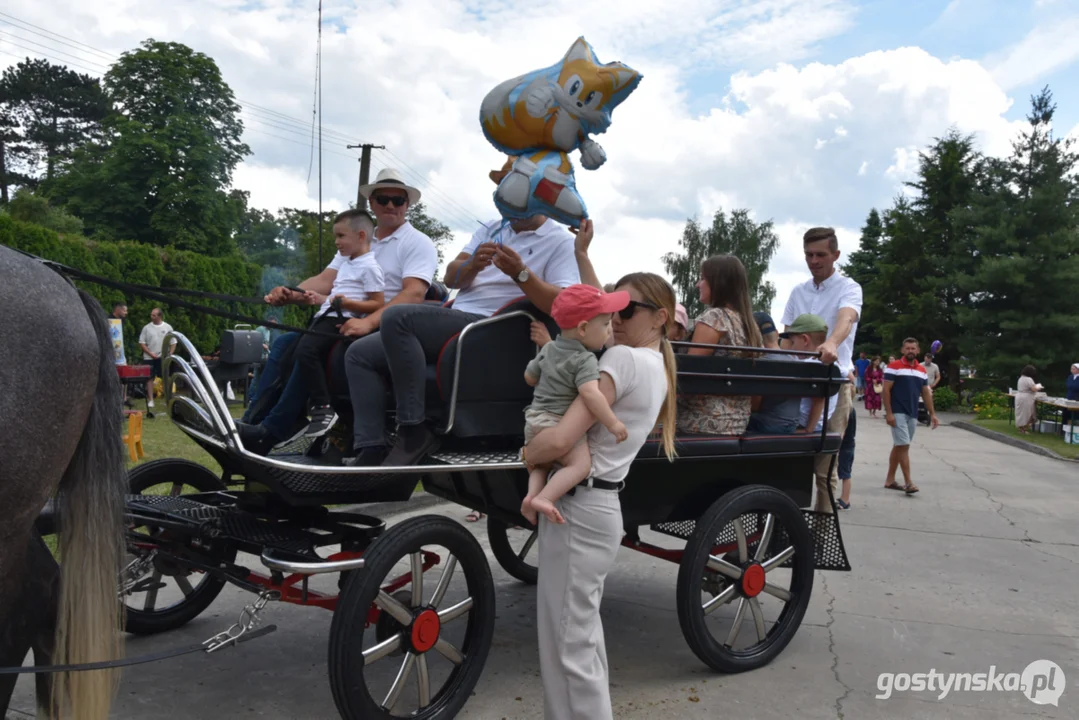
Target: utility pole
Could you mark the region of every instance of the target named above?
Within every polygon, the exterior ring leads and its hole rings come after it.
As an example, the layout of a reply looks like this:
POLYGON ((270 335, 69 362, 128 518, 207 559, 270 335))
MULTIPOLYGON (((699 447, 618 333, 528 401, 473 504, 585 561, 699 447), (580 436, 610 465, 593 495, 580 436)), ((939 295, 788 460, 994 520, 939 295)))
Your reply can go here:
POLYGON ((369 183, 371 152, 372 149, 385 149, 385 146, 375 145, 368 143, 357 145, 351 145, 345 146, 349 149, 353 149, 357 148, 361 149, 359 182, 356 206, 365 210, 367 206, 367 200, 359 193, 359 188, 369 183))

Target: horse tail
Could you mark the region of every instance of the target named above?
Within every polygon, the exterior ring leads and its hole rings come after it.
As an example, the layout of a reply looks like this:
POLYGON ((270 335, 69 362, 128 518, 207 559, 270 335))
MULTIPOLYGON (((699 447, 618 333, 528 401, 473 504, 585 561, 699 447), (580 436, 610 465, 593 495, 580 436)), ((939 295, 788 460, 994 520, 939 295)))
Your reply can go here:
MULTIPOLYGON (((59 509, 59 555, 61 574, 55 655, 57 664, 118 660, 122 653, 121 606, 118 596, 118 581, 124 550, 123 525, 126 478, 121 440, 122 409, 121 396, 105 314, 100 305, 81 289, 79 294, 99 342, 97 387, 82 435, 59 486, 57 501, 59 509)), ((56 674, 53 684, 52 704, 61 716, 106 720, 120 675, 115 669, 56 674)))

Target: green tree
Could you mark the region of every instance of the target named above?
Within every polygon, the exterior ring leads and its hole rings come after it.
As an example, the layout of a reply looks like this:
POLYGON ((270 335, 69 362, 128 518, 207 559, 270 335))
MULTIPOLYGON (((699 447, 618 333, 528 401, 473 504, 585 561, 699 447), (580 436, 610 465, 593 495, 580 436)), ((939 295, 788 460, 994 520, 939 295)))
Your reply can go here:
POLYGON ((98 79, 40 59, 27 59, 6 69, 0 79, 0 115, 5 115, 10 123, 20 129, 20 142, 16 144, 30 170, 21 177, 22 184, 36 185, 39 180, 49 180, 70 161, 76 148, 100 137, 102 123, 109 110, 109 104, 98 79), (36 172, 42 164, 45 170, 43 179, 36 172))
POLYGON ((703 312, 696 287, 702 261, 716 254, 729 254, 737 256, 746 268, 752 304, 755 310, 769 310, 776 291, 772 283, 764 280, 770 261, 780 244, 771 221, 755 223, 746 209, 736 209, 728 217, 722 209, 715 213, 711 227, 704 231, 695 218, 688 220, 679 243, 680 251, 665 254, 662 259, 666 271, 670 274, 681 303, 685 306, 690 317, 694 317, 703 312))
POLYGON ((91 232, 221 256, 234 251, 233 235, 237 220, 236 200, 228 195, 233 169, 250 150, 240 139, 243 128, 239 115, 240 108, 213 59, 184 45, 146 40, 139 49, 125 53, 105 76, 105 90, 117 111, 106 119, 104 140, 79 153, 69 172, 56 182, 52 194, 67 203, 69 210, 83 218, 91 232))
POLYGON ((858 325, 855 349, 855 353, 866 352, 870 355, 880 353, 883 343, 877 323, 882 315, 882 308, 875 303, 877 299, 876 284, 879 276, 883 250, 884 228, 880 214, 877 209, 872 208, 861 231, 859 249, 850 254, 843 268, 844 272, 863 287, 863 306, 858 325))
POLYGON ((445 244, 452 239, 452 233, 449 227, 438 220, 428 215, 425 205, 421 202, 409 207, 407 214, 407 219, 415 228, 429 237, 436 246, 440 265, 444 258, 445 244))
POLYGON ((978 255, 977 267, 965 281, 965 289, 971 296, 970 306, 959 314, 965 333, 965 348, 983 377, 1015 378, 1025 364, 1035 365, 1042 377, 1064 377, 1079 348, 1074 331, 1079 325, 1079 309, 1072 300, 1079 281, 1079 186, 1076 179, 1077 159, 1070 142, 1053 135, 1052 122, 1056 107, 1048 87, 1032 98, 1027 119, 1031 126, 1013 144, 1012 154, 1005 160, 986 163, 986 176, 969 214, 976 225, 974 242, 978 255))

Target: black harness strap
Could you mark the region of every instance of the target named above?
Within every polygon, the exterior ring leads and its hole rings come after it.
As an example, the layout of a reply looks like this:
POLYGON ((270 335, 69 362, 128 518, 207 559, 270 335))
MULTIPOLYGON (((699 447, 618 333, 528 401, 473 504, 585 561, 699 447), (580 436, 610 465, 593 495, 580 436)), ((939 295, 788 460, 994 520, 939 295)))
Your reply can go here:
MULTIPOLYGON (((52 673, 75 671, 89 671, 124 667, 153 662, 198 652, 206 652, 207 646, 202 643, 126 658, 118 660, 78 664, 35 666, 0 667, 0 675, 52 673)), ((233 645, 245 642, 272 633, 277 629, 276 625, 269 625, 247 632, 232 643, 233 645)))

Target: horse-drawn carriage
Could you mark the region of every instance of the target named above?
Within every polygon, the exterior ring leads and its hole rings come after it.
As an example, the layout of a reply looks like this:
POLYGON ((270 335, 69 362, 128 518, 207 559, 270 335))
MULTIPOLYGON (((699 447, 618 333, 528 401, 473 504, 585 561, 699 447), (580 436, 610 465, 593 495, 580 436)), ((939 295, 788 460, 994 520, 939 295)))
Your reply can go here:
MULTIPOLYGON (((181 626, 205 610, 228 582, 259 595, 258 609, 273 599, 333 610, 328 663, 333 696, 342 717, 451 717, 463 706, 481 674, 495 631, 495 587, 484 548, 463 525, 440 515, 415 515, 391 527, 352 506, 409 500, 417 488, 487 514, 491 552, 507 572, 524 582, 536 583, 537 569, 531 560, 536 533, 518 511, 527 486, 527 471, 520 461, 524 409, 532 395, 521 374, 536 348, 528 339, 529 322, 547 317, 523 301, 471 326, 447 343, 428 378, 427 407, 442 436, 441 447, 418 467, 343 467, 339 459, 351 444, 347 428, 261 456, 243 448, 227 406, 197 350, 181 335, 163 363, 167 407, 173 421, 222 465, 222 476, 187 460, 159 460, 132 469, 127 504, 129 561, 121 581, 128 632, 153 634, 181 626)), ((841 438, 824 434, 679 437, 673 465, 663 455, 658 438, 643 446, 621 493, 626 547, 678 563, 677 610, 682 632, 695 655, 715 670, 732 673, 761 667, 780 653, 796 632, 809 602, 815 569, 849 569, 835 514, 810 512, 815 453, 837 454, 841 438)), ((816 363, 679 355, 679 392, 727 395, 787 395, 825 397, 829 403, 844 380, 835 368, 816 363)))

